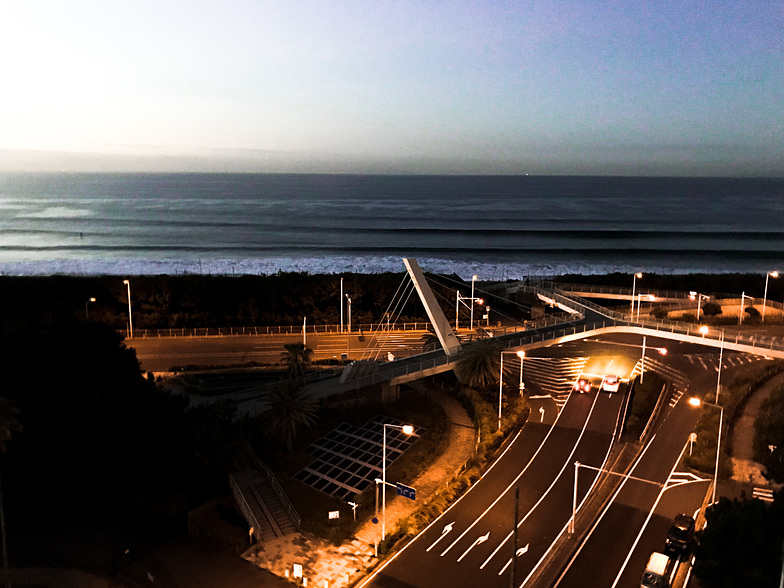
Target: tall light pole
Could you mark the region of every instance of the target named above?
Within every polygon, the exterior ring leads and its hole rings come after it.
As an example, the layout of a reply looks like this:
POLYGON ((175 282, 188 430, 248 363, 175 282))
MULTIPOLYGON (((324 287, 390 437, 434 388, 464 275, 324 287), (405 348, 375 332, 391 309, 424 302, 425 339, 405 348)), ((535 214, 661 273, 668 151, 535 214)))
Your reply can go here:
POLYGON ((723 359, 724 330, 722 328, 721 333, 720 354, 718 368, 717 382, 715 402, 718 404, 719 400, 721 374, 723 359))
POLYGON ((718 472, 722 431, 723 423, 723 408, 720 404, 702 401, 698 398, 694 397, 689 399, 689 404, 695 407, 698 407, 702 404, 720 409, 720 419, 719 423, 717 445, 715 465, 714 481, 712 497, 712 503, 716 503, 716 490, 718 479, 718 472))
POLYGON ((92 297, 88 299, 85 304, 85 311, 86 319, 89 319, 89 315, 88 306, 90 302, 95 302, 96 300, 96 298, 92 297))
POLYGON ((348 302, 347 323, 347 332, 351 334, 351 325, 352 321, 351 314, 351 299, 347 293, 345 296, 348 302))
POLYGON ((129 280, 125 279, 123 282, 127 287, 127 292, 129 315, 129 338, 132 339, 133 337, 132 313, 131 299, 130 286, 129 280))
POLYGON ((470 328, 472 331, 473 327, 474 306, 475 296, 474 297, 475 290, 475 282, 479 276, 473 274, 472 279, 471 301, 470 316, 470 328))
POLYGON ((343 309, 343 295, 344 297, 343 288, 343 279, 341 276, 340 283, 340 331, 342 334, 344 326, 343 309))
POLYGON ((768 282, 770 277, 777 278, 779 277, 779 271, 766 272, 766 277, 764 293, 762 311, 762 315, 761 320, 763 323, 765 318, 766 302, 768 287, 768 282))
POLYGON ((498 420, 498 430, 501 430, 502 407, 503 389, 503 358, 504 354, 512 354, 517 355, 520 359, 521 364, 520 371, 520 395, 522 395, 524 386, 523 381, 523 360, 525 353, 523 350, 515 352, 502 350, 500 358, 499 389, 498 420))
POLYGON ((386 529, 386 518, 385 511, 386 501, 385 497, 387 484, 386 479, 386 433, 388 427, 402 431, 404 434, 409 435, 413 434, 414 429, 412 425, 407 424, 405 425, 383 424, 383 440, 382 463, 382 541, 385 541, 386 529))
POLYGON ((744 308, 744 302, 746 298, 747 298, 753 301, 753 297, 744 294, 746 293, 742 291, 742 295, 739 314, 739 320, 738 325, 742 324, 744 308))
POLYGON ((638 272, 634 274, 633 279, 633 285, 631 301, 631 317, 629 318, 633 318, 634 312, 634 299, 636 287, 636 279, 644 277, 643 276, 642 272, 638 272))

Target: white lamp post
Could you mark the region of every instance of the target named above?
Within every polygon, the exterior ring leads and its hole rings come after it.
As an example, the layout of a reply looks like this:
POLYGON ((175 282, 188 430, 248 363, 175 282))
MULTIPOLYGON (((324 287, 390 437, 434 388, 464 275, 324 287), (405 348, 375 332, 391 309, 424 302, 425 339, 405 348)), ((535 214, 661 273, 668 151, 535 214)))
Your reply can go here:
POLYGON ((351 314, 351 305, 352 301, 348 294, 345 295, 348 303, 347 310, 347 332, 351 334, 351 325, 352 321, 351 314))
POLYGON ((388 427, 400 430, 407 435, 413 434, 414 429, 412 425, 405 425, 383 424, 383 441, 382 464, 382 541, 385 541, 386 529, 386 521, 385 510, 386 502, 385 498, 387 481, 386 483, 386 432, 388 427))
POLYGON ((340 283, 340 331, 342 334, 344 326, 343 305, 343 298, 344 294, 343 291, 343 279, 341 276, 340 283))
POLYGON ((474 294, 475 292, 475 282, 479 276, 473 274, 472 279, 471 301, 470 318, 470 328, 472 331, 473 327, 474 304, 475 298, 474 294))
POLYGON ((746 298, 747 298, 753 301, 753 297, 744 294, 746 293, 742 291, 742 295, 739 314, 739 320, 738 325, 742 324, 744 308, 744 303, 746 298))
POLYGON ((764 293, 762 310, 762 314, 761 321, 764 322, 765 316, 766 302, 768 287, 768 282, 770 277, 778 278, 779 274, 778 271, 766 272, 766 277, 764 293))
POLYGON ((89 315, 88 306, 90 302, 95 302, 96 300, 96 298, 92 297, 88 299, 85 304, 85 309, 86 319, 89 319, 89 315))
POLYGON ((631 317, 633 317, 634 313, 634 301, 636 286, 636 279, 644 277, 643 276, 642 272, 638 272, 634 274, 633 279, 633 284, 631 304, 631 317))
POLYGON ((512 354, 517 355, 520 359, 521 364, 520 371, 520 394, 522 395, 524 387, 523 380, 523 359, 525 356, 525 352, 521 350, 516 352, 502 350, 500 358, 499 389, 498 420, 498 430, 501 430, 502 407, 503 389, 503 358, 504 354, 512 354))
POLYGON ((131 298, 130 287, 129 280, 124 280, 123 282, 127 287, 127 292, 129 315, 129 338, 132 339, 133 337, 132 313, 131 298))
POLYGON ((720 453, 720 449, 723 421, 723 407, 718 404, 701 401, 699 398, 694 397, 689 399, 689 404, 693 406, 698 407, 702 404, 720 409, 720 419, 719 423, 717 445, 715 465, 714 481, 712 497, 712 503, 716 503, 716 490, 718 479, 718 470, 720 453))

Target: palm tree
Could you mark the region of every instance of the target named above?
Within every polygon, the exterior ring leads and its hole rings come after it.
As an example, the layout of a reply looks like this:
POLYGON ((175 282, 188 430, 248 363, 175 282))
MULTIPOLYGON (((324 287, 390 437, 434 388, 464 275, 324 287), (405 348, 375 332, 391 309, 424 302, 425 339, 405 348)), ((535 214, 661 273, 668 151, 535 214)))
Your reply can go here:
POLYGON ((503 347, 495 338, 477 340, 463 347, 462 354, 455 367, 456 374, 463 383, 473 388, 482 389, 498 382, 500 363, 500 353, 503 347))
POLYGON ((268 397, 269 408, 266 414, 266 432, 269 437, 277 440, 283 444, 289 452, 293 450, 293 444, 299 430, 303 427, 311 427, 315 422, 315 417, 318 407, 317 400, 305 393, 296 379, 281 380, 268 397))
POLYGON ((286 351, 284 359, 291 377, 296 378, 303 378, 307 369, 311 364, 313 351, 300 342, 296 342, 283 345, 286 351))
MULTIPOLYGON (((0 452, 5 453, 7 449, 7 444, 11 440, 13 433, 21 431, 22 427, 17 418, 19 411, 14 405, 12 401, 4 397, 0 397, 0 452)), ((6 529, 2 487, 2 476, 0 472, 0 538, 2 545, 4 584, 5 588, 11 588, 8 575, 8 561, 6 539, 6 529)))
POLYGON ((428 331, 423 335, 421 339, 422 345, 422 351, 426 353, 432 351, 443 348, 433 327, 428 325, 428 331))

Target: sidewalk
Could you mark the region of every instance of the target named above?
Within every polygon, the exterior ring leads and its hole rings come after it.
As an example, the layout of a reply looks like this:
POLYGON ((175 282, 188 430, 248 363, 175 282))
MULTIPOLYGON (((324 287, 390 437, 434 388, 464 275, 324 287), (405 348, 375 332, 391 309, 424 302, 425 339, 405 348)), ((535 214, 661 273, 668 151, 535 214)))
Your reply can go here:
MULTIPOLYGON (((331 588, 347 586, 377 562, 374 554, 376 541, 380 539, 382 523, 375 524, 368 519, 359 529, 352 540, 337 546, 306 533, 291 535, 253 546, 242 555, 244 559, 281 577, 291 575, 294 563, 303 565, 303 574, 308 581, 308 585, 331 588)), ((393 531, 398 522, 413 513, 423 501, 427 500, 457 472, 473 454, 476 442, 476 432, 466 411, 458 401, 440 390, 429 389, 428 394, 444 408, 450 425, 448 449, 426 470, 411 483, 417 490, 418 501, 413 501, 399 496, 387 497, 386 520, 387 533, 393 531)))

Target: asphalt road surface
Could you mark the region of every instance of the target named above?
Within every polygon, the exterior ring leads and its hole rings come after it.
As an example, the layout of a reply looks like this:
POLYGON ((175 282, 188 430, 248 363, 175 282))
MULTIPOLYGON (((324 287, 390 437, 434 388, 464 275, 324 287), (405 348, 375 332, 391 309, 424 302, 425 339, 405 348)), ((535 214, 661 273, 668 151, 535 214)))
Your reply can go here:
MULTIPOLYGON (((602 466, 608 456, 624 396, 594 392, 587 394, 572 394, 553 426, 531 422, 516 436, 501 456, 472 489, 376 574, 366 585, 387 588, 446 586, 463 586, 508 587, 512 572, 518 578, 525 578, 542 559, 552 543, 568 524, 572 508, 574 460, 602 466), (516 547, 514 544, 515 488, 519 488, 516 547), (512 566, 512 552, 519 554, 512 566)), ((578 489, 578 500, 582 501, 595 479, 595 474, 589 473, 581 477, 578 489)))

